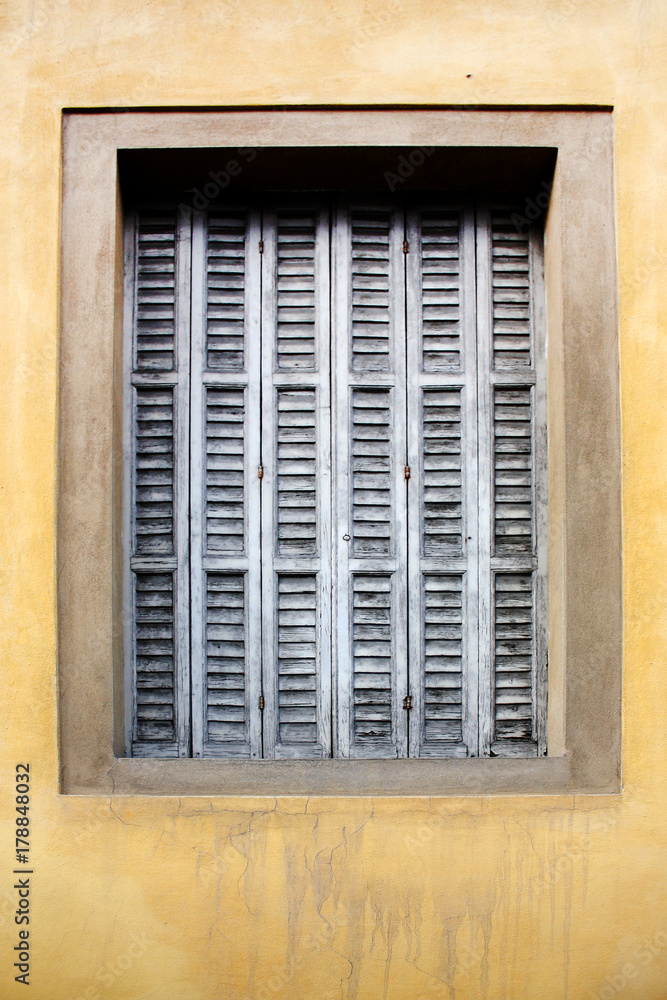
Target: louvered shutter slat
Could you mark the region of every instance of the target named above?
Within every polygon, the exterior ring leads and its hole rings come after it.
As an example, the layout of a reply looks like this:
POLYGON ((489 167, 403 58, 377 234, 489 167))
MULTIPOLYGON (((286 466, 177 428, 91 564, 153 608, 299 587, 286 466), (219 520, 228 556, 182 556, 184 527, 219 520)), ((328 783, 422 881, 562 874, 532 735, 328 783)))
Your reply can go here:
POLYGON ((275 204, 263 212, 262 345, 263 383, 262 430, 262 600, 263 628, 264 756, 271 758, 322 758, 331 754, 331 605, 329 353, 330 333, 329 268, 329 224, 327 207, 312 201, 275 204))
POLYGON ((458 212, 434 209, 422 209, 419 213, 419 225, 418 244, 412 248, 413 254, 417 254, 420 267, 422 362, 424 372, 459 370, 461 366, 461 272, 460 249, 461 244, 460 217, 458 212))
POLYGON ((209 371, 243 371, 245 364, 245 323, 246 213, 227 212, 209 213, 207 231, 206 266, 206 365, 209 371))
POLYGON ((422 391, 422 445, 423 479, 422 498, 423 534, 422 546, 425 557, 450 552, 459 555, 463 549, 462 525, 463 505, 463 471, 461 391, 458 387, 445 390, 429 389, 422 391))
POLYGON ((410 688, 412 704, 410 716, 410 755, 426 757, 463 756, 477 753, 477 534, 475 522, 477 499, 474 225, 471 207, 425 203, 413 205, 407 212, 407 361, 409 457, 411 476, 408 485, 409 535, 410 688))
POLYGON ((395 530, 393 504, 392 473, 395 462, 392 452, 392 390, 353 388, 351 394, 352 420, 352 547, 354 556, 387 556, 393 553, 395 546, 395 530))
POLYGON ((318 502, 324 499, 317 496, 317 442, 316 411, 317 389, 277 389, 277 513, 277 547, 280 555, 293 555, 316 556, 318 551, 318 502))
POLYGON ((454 574, 424 573, 422 578, 423 592, 422 600, 423 628, 423 693, 421 755, 425 756, 445 746, 458 747, 463 743, 463 695, 464 685, 463 668, 465 615, 464 610, 463 575, 454 574))
POLYGON ((519 388, 496 386, 493 390, 492 402, 493 412, 494 534, 494 551, 496 555, 519 553, 531 554, 535 551, 534 536, 534 485, 535 481, 533 431, 534 420, 532 387, 519 388))
POLYGON ((392 370, 391 356, 391 311, 389 297, 396 289, 390 288, 390 232, 392 221, 391 213, 385 210, 353 209, 350 221, 351 315, 351 341, 352 369, 356 372, 370 371, 387 372, 392 370))
POLYGON ((510 213, 502 209, 491 211, 491 247, 493 339, 493 366, 496 371, 514 369, 518 366, 530 367, 532 362, 531 308, 530 235, 528 230, 519 232, 510 217, 510 213))
POLYGON ((244 388, 211 386, 206 389, 205 419, 206 423, 206 460, 205 487, 206 519, 206 545, 209 552, 244 553, 246 509, 245 485, 246 445, 245 437, 246 421, 246 404, 244 388))
POLYGON ((259 489, 257 470, 260 460, 260 396, 259 215, 255 210, 237 207, 194 216, 193 248, 191 541, 192 551, 191 598, 192 608, 193 756, 256 758, 261 756, 261 720, 259 702, 261 687, 261 631, 259 489))
POLYGON ((279 370, 290 371, 307 369, 316 370, 316 297, 315 281, 316 257, 315 216, 311 210, 278 211, 275 221, 276 258, 275 295, 276 321, 276 362, 279 370))
POLYGON ((135 288, 136 301, 134 358, 136 371, 171 371, 175 369, 176 315, 176 246, 177 234, 175 213, 170 212, 158 213, 141 212, 137 218, 135 288))
POLYGON ((230 755, 248 756, 248 699, 246 633, 247 604, 245 574, 207 572, 206 577, 206 690, 207 740, 216 745, 225 745, 230 755))
POLYGON ((124 406, 124 452, 123 517, 126 542, 123 555, 126 752, 134 756, 186 756, 190 752, 188 642, 188 472, 190 260, 190 222, 173 211, 139 211, 129 216, 126 234, 125 339, 123 384, 124 406))
POLYGON ((135 416, 134 495, 134 554, 146 556, 162 554, 169 556, 174 554, 174 510, 173 497, 175 473, 174 462, 174 391, 172 386, 152 387, 134 387, 135 416))
MULTIPOLYGON (((136 740, 138 744, 170 744, 176 741, 175 668, 176 659, 175 648, 173 573, 135 573, 136 667, 136 740)), ((134 755, 141 756, 143 747, 135 746, 134 755)), ((145 752, 153 754, 150 746, 145 752)))
POLYGON ((282 747, 316 747, 318 743, 318 593, 316 574, 278 574, 277 584, 278 604, 277 618, 278 634, 278 744, 282 747))
POLYGON ((357 572, 353 577, 352 611, 353 641, 352 685, 353 689, 353 745, 360 749, 382 748, 394 742, 394 656, 392 632, 396 611, 392 579, 388 574, 365 575, 357 572))
POLYGON ((504 574, 497 571, 494 576, 494 646, 493 653, 495 670, 494 727, 495 743, 507 740, 524 741, 528 743, 533 740, 533 686, 532 669, 534 654, 534 574, 504 574))

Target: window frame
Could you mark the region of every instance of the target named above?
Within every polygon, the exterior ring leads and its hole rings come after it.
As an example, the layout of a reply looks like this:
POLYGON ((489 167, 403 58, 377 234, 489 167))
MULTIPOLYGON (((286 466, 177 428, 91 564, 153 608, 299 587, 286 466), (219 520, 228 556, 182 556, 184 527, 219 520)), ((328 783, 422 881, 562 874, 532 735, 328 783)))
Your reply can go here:
POLYGON ((62 791, 177 794, 463 794, 620 791, 621 600, 620 437, 611 110, 388 110, 71 112, 64 114, 58 485, 58 625, 62 791), (482 159, 488 146, 557 148, 557 165, 546 221, 545 281, 547 292, 549 414, 549 580, 550 603, 549 757, 523 759, 457 758, 353 761, 304 761, 156 760, 122 757, 122 651, 120 555, 121 379, 123 226, 117 166, 119 148, 246 147, 262 145, 476 146, 482 159))

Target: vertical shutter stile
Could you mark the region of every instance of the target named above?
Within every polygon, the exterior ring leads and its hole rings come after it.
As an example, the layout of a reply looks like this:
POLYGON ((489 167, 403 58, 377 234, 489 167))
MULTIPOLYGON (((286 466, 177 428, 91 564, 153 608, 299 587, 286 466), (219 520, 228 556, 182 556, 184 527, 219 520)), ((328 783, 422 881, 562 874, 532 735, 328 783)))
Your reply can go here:
POLYGON ((546 377, 542 267, 539 236, 534 228, 519 230, 512 221, 513 206, 494 204, 479 209, 477 224, 480 466, 485 471, 480 480, 480 640, 483 653, 480 680, 480 753, 498 756, 533 756, 546 753, 547 558, 546 435, 546 377))
POLYGON ((340 200, 335 231, 334 356, 335 510, 334 544, 336 571, 335 586, 337 693, 336 757, 402 757, 407 755, 407 721, 402 702, 407 694, 407 573, 405 478, 406 436, 403 214, 395 205, 340 200))
POLYGON ((192 612, 193 756, 261 758, 261 720, 259 701, 261 689, 260 498, 257 472, 260 460, 260 332, 259 213, 237 205, 194 214, 193 247, 191 470, 191 506, 192 612))
POLYGON ((124 419, 123 558, 126 754, 134 756, 178 757, 190 754, 188 507, 189 414, 190 222, 185 213, 157 208, 137 211, 128 218, 125 245, 125 342, 123 376, 124 419))
POLYGON ((264 756, 271 758, 323 758, 331 755, 331 594, 330 463, 330 318, 329 207, 311 199, 278 203, 263 212, 262 299, 262 569, 264 756))
POLYGON ((408 486, 409 529, 408 533, 410 677, 410 756, 439 757, 477 755, 477 433, 474 215, 470 206, 422 202, 407 210, 407 285, 408 451, 411 474, 408 486))

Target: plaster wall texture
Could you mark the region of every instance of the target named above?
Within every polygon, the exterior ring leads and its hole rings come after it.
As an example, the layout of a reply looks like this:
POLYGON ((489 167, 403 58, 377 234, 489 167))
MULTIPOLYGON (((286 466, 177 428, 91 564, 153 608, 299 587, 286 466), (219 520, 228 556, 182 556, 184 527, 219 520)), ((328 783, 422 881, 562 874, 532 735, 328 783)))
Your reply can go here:
POLYGON ((667 912, 664 877, 667 757, 664 685, 667 530, 666 287, 665 15, 661 0, 484 0, 480 2, 257 2, 9 0, 0 9, 2 110, 0 120, 0 283, 3 311, 0 381, 0 473, 2 773, 0 899, 1 997, 23 996, 8 957, 16 938, 11 787, 16 763, 29 760, 33 777, 32 996, 41 1000, 253 1000, 293 998, 516 1000, 663 1000, 667 995, 667 912), (621 795, 400 798, 79 796, 58 794, 55 531, 55 501, 61 113, 63 107, 363 105, 613 105, 615 110, 623 460, 624 576, 624 786, 621 795))

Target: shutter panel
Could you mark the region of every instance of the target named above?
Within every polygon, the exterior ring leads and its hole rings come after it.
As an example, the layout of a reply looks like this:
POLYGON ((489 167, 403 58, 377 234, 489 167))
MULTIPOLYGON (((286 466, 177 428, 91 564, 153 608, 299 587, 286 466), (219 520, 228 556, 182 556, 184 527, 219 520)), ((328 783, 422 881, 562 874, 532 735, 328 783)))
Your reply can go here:
POLYGON ((193 251, 191 475, 191 556, 193 732, 193 756, 261 758, 260 673, 261 669, 260 508, 258 469, 260 462, 260 332, 259 213, 241 207, 212 210, 193 219, 193 251))
POLYGON ((409 532, 408 536, 410 646, 410 756, 432 757, 476 755, 477 751, 477 441, 474 220, 470 206, 421 203, 407 210, 407 239, 408 446, 411 475, 408 484, 409 532))
POLYGON ((126 753, 135 756, 187 756, 190 750, 188 645, 189 595, 188 572, 188 446, 189 390, 188 352, 190 256, 190 221, 173 211, 146 210, 135 213, 128 220, 126 235, 124 393, 123 554, 126 753))
POLYGON ((546 581, 547 530, 546 477, 546 384, 541 247, 537 231, 518 232, 510 218, 517 206, 491 205, 478 213, 479 381, 480 461, 484 474, 481 481, 480 524, 481 571, 480 582, 482 660, 480 685, 481 753, 506 756, 533 756, 546 753, 546 679, 547 631, 546 581))
POLYGON ((337 665, 337 757, 401 757, 407 755, 407 723, 402 701, 407 694, 406 482, 404 475, 406 452, 405 337, 403 215, 394 205, 339 202, 335 238, 334 355, 336 516, 333 536, 336 559, 335 603, 336 613, 335 661, 337 665))
POLYGON ((262 577, 264 732, 264 757, 277 758, 319 758, 331 755, 331 589, 329 352, 330 340, 329 257, 329 219, 327 207, 311 200, 273 205, 263 214, 262 299, 262 465, 262 577))

